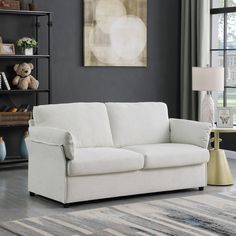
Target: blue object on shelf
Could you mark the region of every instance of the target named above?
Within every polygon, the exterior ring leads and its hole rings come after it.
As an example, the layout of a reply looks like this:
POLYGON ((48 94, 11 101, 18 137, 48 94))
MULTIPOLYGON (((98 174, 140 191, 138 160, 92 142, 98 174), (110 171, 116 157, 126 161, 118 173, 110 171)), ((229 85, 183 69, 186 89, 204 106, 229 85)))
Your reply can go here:
POLYGON ((4 161, 6 157, 6 148, 5 143, 2 137, 0 137, 0 161, 4 161))
POLYGON ((27 147, 25 142, 25 138, 29 135, 28 134, 27 132, 26 135, 23 136, 21 141, 20 148, 20 155, 22 159, 28 159, 28 155, 29 157, 27 147))

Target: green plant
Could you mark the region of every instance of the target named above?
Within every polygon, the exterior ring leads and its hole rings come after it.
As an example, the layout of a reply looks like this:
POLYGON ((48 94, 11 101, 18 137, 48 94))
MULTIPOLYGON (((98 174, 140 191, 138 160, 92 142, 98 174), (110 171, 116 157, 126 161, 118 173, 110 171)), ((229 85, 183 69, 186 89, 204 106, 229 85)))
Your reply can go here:
POLYGON ((17 39, 16 46, 24 49, 28 49, 32 48, 37 47, 38 44, 36 40, 32 38, 27 37, 23 37, 25 38, 22 38, 18 40, 17 39))

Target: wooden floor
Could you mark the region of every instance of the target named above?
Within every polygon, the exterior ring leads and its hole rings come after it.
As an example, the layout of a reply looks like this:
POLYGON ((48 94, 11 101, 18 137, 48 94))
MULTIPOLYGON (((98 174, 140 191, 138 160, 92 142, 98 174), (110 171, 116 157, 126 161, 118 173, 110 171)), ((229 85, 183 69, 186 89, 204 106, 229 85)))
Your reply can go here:
MULTIPOLYGON (((149 200, 178 197, 179 196, 189 196, 199 194, 209 193, 213 192, 232 191, 232 190, 236 191, 236 186, 224 187, 212 187, 208 186, 204 192, 200 192, 194 189, 192 190, 178 191, 165 193, 151 194, 139 196, 121 198, 109 200, 90 202, 91 203, 76 204, 67 209, 63 208, 61 204, 55 202, 41 197, 30 197, 27 190, 27 169, 20 169, 18 170, 8 170, 0 171, 0 223, 6 221, 19 219, 23 218, 50 215, 58 214, 68 212, 107 206, 115 205, 125 203, 131 203, 149 200)), ((229 160, 230 166, 235 179, 236 179, 236 160, 229 160)), ((0 236, 11 236, 12 234, 4 232, 0 228, 0 236)))

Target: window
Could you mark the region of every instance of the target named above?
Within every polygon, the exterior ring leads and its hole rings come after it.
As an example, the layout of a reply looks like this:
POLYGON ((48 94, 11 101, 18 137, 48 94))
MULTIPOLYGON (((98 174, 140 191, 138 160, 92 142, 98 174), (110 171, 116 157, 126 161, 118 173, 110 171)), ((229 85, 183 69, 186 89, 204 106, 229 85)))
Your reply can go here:
POLYGON ((219 66, 225 66, 225 88, 224 92, 214 94, 216 102, 216 106, 220 107, 225 106, 232 107, 234 111, 234 123, 236 123, 236 0, 211 0, 211 57, 211 65, 216 67, 219 66))

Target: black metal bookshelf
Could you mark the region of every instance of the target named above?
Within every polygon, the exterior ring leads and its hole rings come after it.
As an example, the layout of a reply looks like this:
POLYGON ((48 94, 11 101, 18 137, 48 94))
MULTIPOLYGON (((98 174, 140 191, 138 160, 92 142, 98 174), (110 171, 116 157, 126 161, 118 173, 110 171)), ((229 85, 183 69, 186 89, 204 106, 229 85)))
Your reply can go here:
MULTIPOLYGON (((35 94, 35 100, 34 104, 39 106, 39 95, 45 92, 48 96, 48 104, 52 103, 51 102, 51 79, 52 75, 51 70, 51 39, 52 17, 53 12, 41 11, 36 11, 14 10, 4 10, 0 9, 0 15, 8 15, 9 17, 18 16, 24 16, 33 17, 35 22, 34 26, 35 28, 35 34, 34 36, 37 42, 39 41, 39 29, 41 26, 40 17, 47 17, 47 41, 48 45, 46 54, 40 54, 37 47, 34 55, 0 55, 0 65, 3 61, 5 63, 11 60, 29 60, 27 61, 34 60, 35 62, 35 74, 36 78, 40 80, 39 75, 39 60, 47 60, 48 72, 47 85, 47 89, 29 90, 0 90, 0 96, 6 96, 8 97, 16 95, 21 95, 23 96, 29 94, 35 94)), ((0 169, 14 168, 25 167, 27 166, 27 160, 23 159, 19 156, 7 156, 5 160, 0 162, 0 169)), ((0 125, 0 132, 2 128, 3 129, 16 128, 21 128, 27 130, 29 125, 0 125)), ((1 26, 1 20, 0 23, 1 26)))

